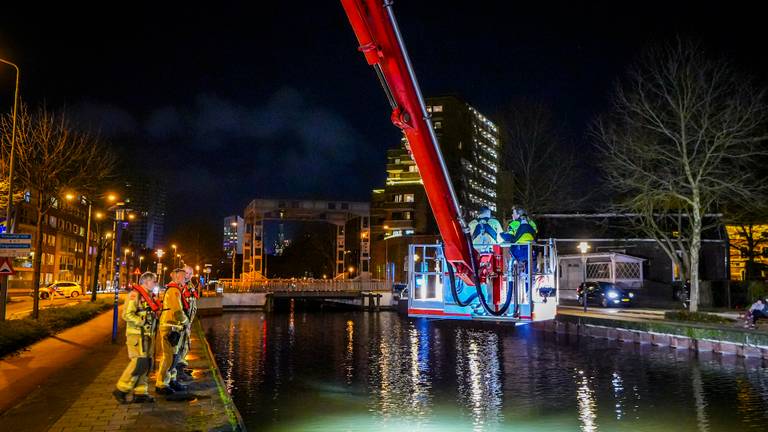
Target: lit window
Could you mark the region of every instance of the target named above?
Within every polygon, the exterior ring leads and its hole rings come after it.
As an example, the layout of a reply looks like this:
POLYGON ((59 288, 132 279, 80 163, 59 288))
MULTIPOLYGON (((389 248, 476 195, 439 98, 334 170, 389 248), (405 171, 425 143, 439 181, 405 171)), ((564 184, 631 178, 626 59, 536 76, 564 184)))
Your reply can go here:
POLYGON ((442 127, 442 123, 441 121, 437 121, 435 122, 434 123, 434 129, 441 129, 442 127))
POLYGON ((432 112, 442 112, 443 110, 443 106, 441 105, 436 105, 432 107, 432 112))
POLYGON ((404 202, 403 201, 403 195, 399 194, 397 194, 393 196, 393 202, 398 203, 404 202))
POLYGON ((411 165, 408 167, 408 171, 411 172, 418 172, 418 169, 416 165, 411 165))
POLYGON ((415 201, 415 197, 414 194, 404 194, 404 202, 413 202, 415 201))

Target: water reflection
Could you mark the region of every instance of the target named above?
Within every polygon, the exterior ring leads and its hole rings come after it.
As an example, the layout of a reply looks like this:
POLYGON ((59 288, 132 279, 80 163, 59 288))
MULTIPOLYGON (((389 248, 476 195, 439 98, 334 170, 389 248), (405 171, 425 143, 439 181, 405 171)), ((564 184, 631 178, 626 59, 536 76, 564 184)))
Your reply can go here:
POLYGON ((462 323, 409 320, 387 313, 331 313, 305 312, 299 307, 282 314, 241 313, 203 320, 227 387, 251 430, 384 431, 577 431, 689 431, 762 430, 768 422, 768 375, 762 364, 714 355, 702 356, 668 349, 540 334, 523 329, 473 328, 462 323))
POLYGON ((467 407, 471 414, 473 430, 480 431, 490 426, 499 424, 502 420, 501 412, 502 404, 502 389, 498 343, 498 336, 492 332, 473 330, 465 330, 458 327, 455 331, 456 349, 456 371, 458 395, 457 402, 459 407, 467 407))
POLYGON ((584 370, 577 370, 574 376, 577 384, 576 396, 578 405, 578 413, 581 424, 580 429, 586 432, 592 432, 597 430, 596 417, 597 419, 595 396, 590 384, 590 378, 586 375, 584 370))

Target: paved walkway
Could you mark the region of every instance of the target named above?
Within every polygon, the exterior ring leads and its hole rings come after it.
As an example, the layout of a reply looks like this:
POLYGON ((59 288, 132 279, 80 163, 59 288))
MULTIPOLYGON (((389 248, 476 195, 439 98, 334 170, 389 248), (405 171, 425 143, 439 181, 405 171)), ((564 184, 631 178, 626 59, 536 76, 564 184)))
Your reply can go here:
MULTIPOLYGON (((96 344, 87 357, 66 368, 59 368, 56 374, 48 379, 19 404, 0 416, 0 424, 3 430, 16 431, 113 431, 117 430, 136 431, 225 431, 238 430, 240 422, 237 412, 222 384, 200 326, 196 322, 189 358, 195 380, 190 386, 188 401, 167 401, 159 396, 153 404, 118 404, 111 395, 116 381, 128 361, 124 344, 113 345, 106 341, 96 344)), ((107 313, 92 321, 101 320, 107 313)), ((8 391, 0 387, 0 394, 8 391)))

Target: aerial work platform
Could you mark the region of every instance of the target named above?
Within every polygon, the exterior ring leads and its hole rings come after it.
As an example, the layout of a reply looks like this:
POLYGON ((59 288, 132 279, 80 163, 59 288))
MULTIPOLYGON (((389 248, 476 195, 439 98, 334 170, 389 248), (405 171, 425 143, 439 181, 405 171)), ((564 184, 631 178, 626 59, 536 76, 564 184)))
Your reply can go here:
POLYGON ((552 241, 527 245, 517 245, 527 251, 528 261, 517 261, 512 255, 511 250, 515 245, 494 247, 494 254, 480 254, 479 289, 466 283, 454 275, 452 267, 445 258, 441 244, 425 244, 411 245, 409 254, 408 313, 409 317, 418 317, 465 320, 488 320, 524 323, 554 319, 559 297, 556 289, 557 273, 557 253, 552 241))

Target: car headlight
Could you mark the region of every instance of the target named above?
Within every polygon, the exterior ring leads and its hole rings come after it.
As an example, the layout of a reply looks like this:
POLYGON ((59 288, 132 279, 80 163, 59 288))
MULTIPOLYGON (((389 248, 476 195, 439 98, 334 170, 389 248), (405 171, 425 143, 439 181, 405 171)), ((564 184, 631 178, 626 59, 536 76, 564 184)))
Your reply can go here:
POLYGON ((631 298, 635 297, 634 296, 634 293, 631 292, 627 295, 631 298))
POLYGON ((615 299, 619 297, 619 294, 615 291, 610 291, 607 293, 607 297, 611 299, 615 299))

